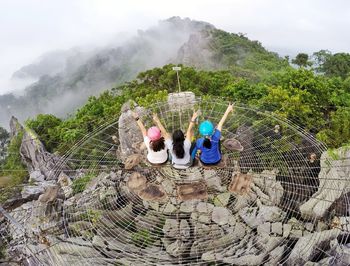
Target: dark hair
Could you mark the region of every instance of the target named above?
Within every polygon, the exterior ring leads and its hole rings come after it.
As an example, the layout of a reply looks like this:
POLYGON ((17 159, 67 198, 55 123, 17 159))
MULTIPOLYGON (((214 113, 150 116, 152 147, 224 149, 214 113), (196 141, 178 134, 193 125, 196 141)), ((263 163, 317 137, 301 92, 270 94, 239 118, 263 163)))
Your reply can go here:
POLYGON ((184 143, 185 137, 182 131, 181 130, 178 130, 174 131, 172 136, 173 142, 173 150, 177 158, 181 159, 184 158, 185 152, 184 147, 184 143))
POLYGON ((212 145, 210 139, 209 138, 205 138, 203 144, 204 147, 208 149, 211 149, 212 145))
POLYGON ((161 151, 161 150, 165 149, 165 146, 164 137, 161 137, 160 139, 153 141, 150 142, 150 148, 155 152, 161 151))

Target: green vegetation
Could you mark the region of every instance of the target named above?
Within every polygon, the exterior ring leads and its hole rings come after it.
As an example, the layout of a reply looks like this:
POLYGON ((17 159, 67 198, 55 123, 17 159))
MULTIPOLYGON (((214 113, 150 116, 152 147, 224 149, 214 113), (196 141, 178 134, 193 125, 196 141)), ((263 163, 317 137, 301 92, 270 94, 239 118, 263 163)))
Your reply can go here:
POLYGON ((61 124, 62 121, 53 115, 47 114, 39 114, 35 119, 31 119, 26 122, 27 126, 36 132, 40 132, 40 139, 43 143, 46 149, 50 152, 52 152, 57 143, 54 142, 57 140, 56 132, 53 129, 61 124))
POLYGON ((243 34, 238 34, 230 33, 220 30, 215 29, 210 32, 211 37, 210 47, 214 54, 213 61, 220 65, 223 65, 229 69, 234 76, 244 78, 251 81, 259 81, 265 76, 273 71, 279 71, 285 69, 290 68, 288 61, 281 58, 275 53, 267 51, 258 41, 251 41, 243 34))
POLYGON ((3 243, 3 245, 0 245, 0 259, 6 259, 6 247, 3 243))
MULTIPOLYGON (((309 55, 300 53, 292 62, 300 66, 299 70, 291 67, 288 62, 289 58, 282 59, 275 54, 267 51, 257 42, 250 41, 243 35, 231 34, 216 30, 211 32, 214 41, 210 44, 214 54, 214 60, 226 66, 226 70, 209 71, 197 70, 191 67, 182 66, 180 79, 183 90, 194 92, 197 96, 201 96, 208 110, 213 104, 212 97, 220 97, 258 109, 262 113, 274 115, 290 120, 301 128, 311 133, 332 148, 337 148, 350 143, 350 54, 340 53, 334 55, 324 49, 312 55, 314 65, 310 66, 309 55)), ((176 72, 171 69, 175 65, 170 64, 139 73, 136 79, 104 92, 99 97, 93 96, 72 116, 67 119, 62 120, 52 115, 40 115, 26 122, 26 126, 36 132, 39 138, 50 152, 63 154, 82 138, 98 129, 99 125, 116 120, 124 103, 130 99, 154 111, 158 111, 153 103, 165 100, 168 94, 177 91, 177 83, 176 72)), ((20 160, 19 149, 21 138, 20 134, 6 146, 9 156, 1 163, 0 176, 10 176, 10 188, 22 183, 26 175, 25 169, 20 160)), ((105 144, 97 139, 93 139, 84 150, 79 150, 80 154, 74 154, 82 159, 89 157, 99 157, 97 146, 102 150, 107 150, 111 147, 101 147, 105 144)), ((75 194, 83 191, 94 175, 88 175, 73 181, 73 189, 75 194)), ((238 121, 232 123, 229 130, 234 131, 240 125, 238 121)), ((271 149, 271 155, 266 153, 266 160, 272 160, 275 151, 271 149)), ((272 127, 271 121, 261 116, 264 121, 265 126, 272 127)), ((286 151, 290 148, 288 143, 277 143, 280 147, 284 147, 286 151)), ((105 135, 112 135, 116 132, 112 128, 106 130, 105 135)), ((6 139, 7 135, 5 131, 0 131, 0 139, 6 139)), ((2 192, 2 199, 6 199, 10 195, 2 192)), ((262 147, 270 147, 270 143, 261 143, 262 147)), ((245 123, 254 123, 253 119, 245 123)), ((223 110, 214 110, 218 113, 223 110)), ((146 237, 143 231, 142 236, 146 237)))
POLYGON ((7 151, 8 155, 2 164, 0 164, 0 203, 4 202, 9 198, 16 192, 20 190, 19 186, 23 183, 28 174, 24 165, 22 164, 21 159, 19 152, 20 147, 23 135, 23 131, 21 131, 16 136, 12 138, 8 146, 7 151))
POLYGON ((88 174, 80 178, 73 180, 72 186, 73 192, 74 195, 83 192, 85 190, 86 186, 96 175, 94 174, 88 174))
MULTIPOLYGON (((193 68, 182 66, 181 77, 182 87, 193 92, 199 96, 207 95, 210 100, 211 95, 224 97, 250 106, 257 107, 263 112, 269 112, 290 120, 306 130, 311 132, 331 147, 338 147, 349 141, 350 131, 348 126, 350 122, 349 110, 350 104, 350 92, 347 81, 337 77, 329 77, 315 74, 312 70, 303 68, 299 69, 288 68, 282 71, 275 72, 265 77, 263 81, 256 83, 243 78, 234 77, 229 71, 197 71, 193 68)), ((28 121, 27 125, 37 129, 39 137, 44 143, 48 143, 51 151, 63 153, 82 137, 96 129, 100 125, 116 118, 123 103, 131 99, 144 106, 152 108, 152 103, 165 99, 168 93, 176 91, 176 74, 172 69, 172 65, 167 65, 161 68, 156 68, 140 73, 136 79, 121 86, 105 92, 98 97, 90 97, 86 105, 79 109, 73 117, 63 121, 55 118, 51 115, 40 115, 35 119, 28 121)))
POLYGON ((300 67, 305 67, 313 65, 311 64, 313 63, 309 61, 309 57, 308 54, 304 53, 299 53, 296 57, 296 58, 292 60, 292 63, 299 66, 300 67))
POLYGON ((350 74, 350 54, 348 53, 339 53, 333 54, 330 52, 326 50, 321 50, 319 51, 314 53, 313 56, 315 59, 315 69, 316 71, 329 77, 340 77, 343 79, 349 78, 350 74))
POLYGON ((101 211, 98 210, 88 209, 87 212, 81 215, 81 220, 83 220, 91 222, 94 227, 97 224, 101 217, 101 211))
POLYGON ((7 146, 9 141, 9 133, 4 128, 0 127, 0 166, 2 162, 3 163, 6 157, 7 150, 7 146))
POLYGON ((151 245, 155 242, 157 238, 148 230, 146 229, 144 229, 137 232, 133 233, 131 237, 132 241, 136 246, 145 248, 151 245))

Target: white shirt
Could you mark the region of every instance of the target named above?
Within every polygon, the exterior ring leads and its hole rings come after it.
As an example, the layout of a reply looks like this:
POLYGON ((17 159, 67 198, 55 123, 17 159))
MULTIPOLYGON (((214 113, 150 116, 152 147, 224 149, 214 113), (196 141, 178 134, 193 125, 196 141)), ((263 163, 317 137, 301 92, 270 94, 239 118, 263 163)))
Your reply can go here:
POLYGON ((146 146, 148 151, 147 158, 150 163, 157 164, 165 163, 168 157, 167 148, 167 146, 164 147, 166 148, 157 152, 153 151, 150 147, 150 140, 148 136, 145 136, 144 138, 144 142, 146 146))
POLYGON ((176 168, 182 168, 184 169, 189 167, 188 163, 189 165, 191 158, 190 152, 191 144, 191 143, 189 140, 185 139, 184 144, 184 149, 185 153, 183 158, 177 158, 173 150, 173 143, 172 139, 167 139, 165 142, 166 145, 170 152, 171 153, 173 166, 176 168))

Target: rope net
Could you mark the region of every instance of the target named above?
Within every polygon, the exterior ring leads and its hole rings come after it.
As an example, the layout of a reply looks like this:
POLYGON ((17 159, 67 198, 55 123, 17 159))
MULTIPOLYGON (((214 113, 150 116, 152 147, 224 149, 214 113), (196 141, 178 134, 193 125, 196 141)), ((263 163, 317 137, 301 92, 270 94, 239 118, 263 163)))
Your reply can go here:
MULTIPOLYGON (((293 265, 324 261, 341 265, 349 263, 349 222, 349 152, 345 149, 333 155, 326 151, 326 147, 312 136, 291 122, 243 105, 236 105, 224 125, 221 149, 223 156, 222 164, 216 167, 206 167, 196 165, 185 170, 176 170, 169 164, 155 167, 146 162, 142 139, 129 110, 124 109, 120 117, 101 126, 88 136, 81 136, 81 140, 64 155, 53 167, 44 190, 38 200, 29 201, 9 210, 1 207, 0 230, 1 245, 9 251, 3 260, 40 265, 196 265, 271 265, 282 263, 293 265), (237 142, 244 149, 237 149, 237 142)), ((198 120, 208 119, 217 124, 225 111, 228 103, 218 98, 195 98, 191 92, 170 95, 168 101, 159 102, 148 108, 136 107, 147 127, 152 126, 151 114, 156 112, 169 132, 179 129, 186 130, 194 109, 202 111, 198 120)), ((31 183, 32 190, 39 187, 39 181, 31 183)))

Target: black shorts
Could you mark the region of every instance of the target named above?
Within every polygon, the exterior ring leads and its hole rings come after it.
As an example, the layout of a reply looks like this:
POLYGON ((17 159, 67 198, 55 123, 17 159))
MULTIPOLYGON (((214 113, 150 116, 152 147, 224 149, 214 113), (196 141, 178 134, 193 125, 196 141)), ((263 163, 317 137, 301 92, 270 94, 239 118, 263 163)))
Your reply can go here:
POLYGON ((204 163, 201 159, 200 161, 203 165, 210 166, 214 166, 220 163, 221 159, 220 160, 214 163, 204 163))

